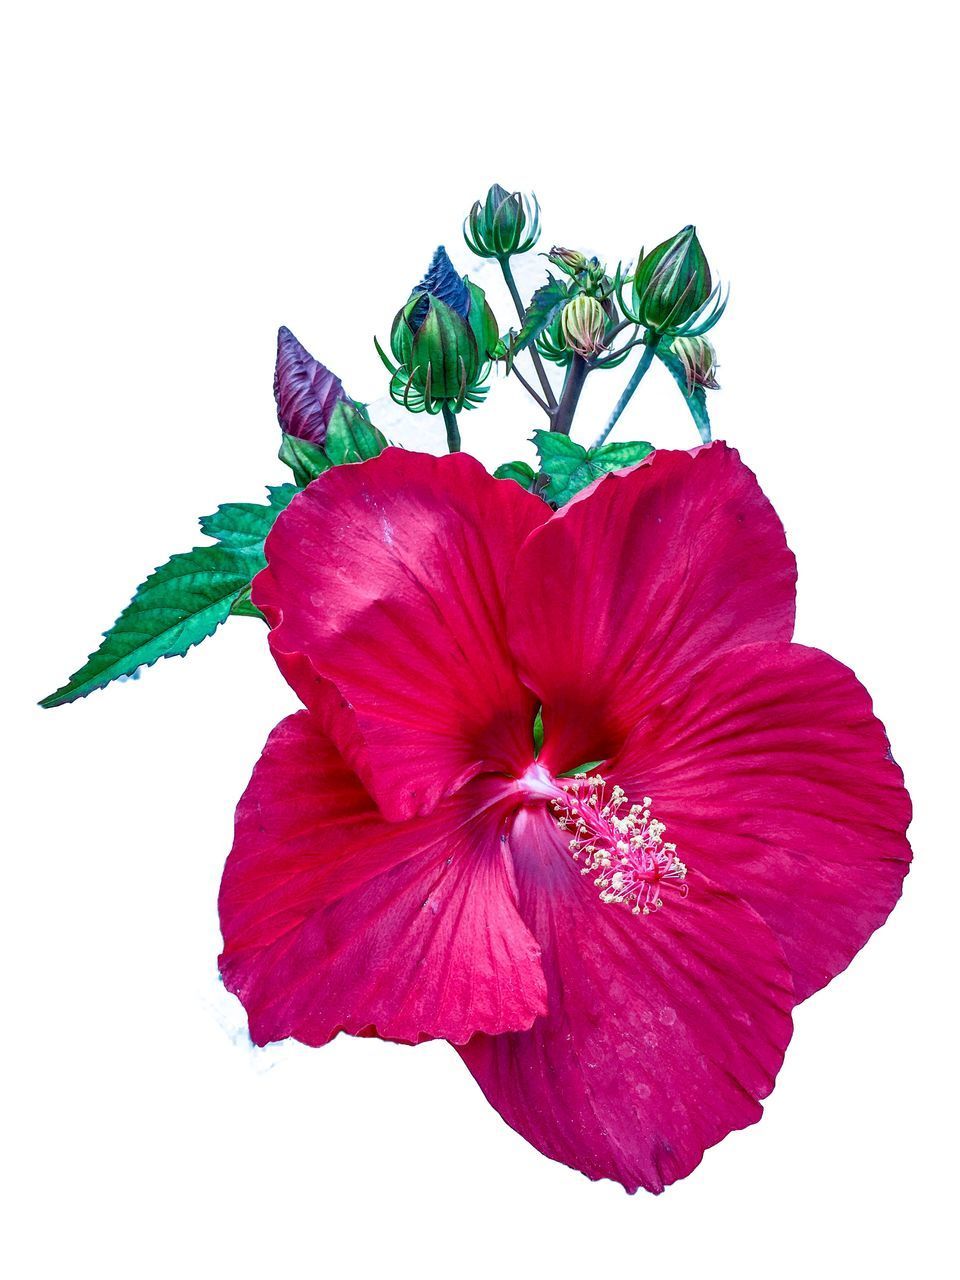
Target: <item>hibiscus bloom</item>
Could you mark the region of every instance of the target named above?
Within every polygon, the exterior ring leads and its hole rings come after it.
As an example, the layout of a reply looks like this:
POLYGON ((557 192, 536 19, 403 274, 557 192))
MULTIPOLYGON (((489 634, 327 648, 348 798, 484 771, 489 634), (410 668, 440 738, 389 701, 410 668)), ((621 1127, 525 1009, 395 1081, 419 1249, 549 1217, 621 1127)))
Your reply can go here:
POLYGON ((220 897, 223 981, 244 1003, 255 1043, 287 1037, 320 1046, 341 1031, 411 1043, 439 1037, 451 1041, 501 1116, 543 1153, 595 1177, 656 1191, 693 1170, 707 1147, 759 1118, 790 1037, 792 1007, 841 971, 895 905, 908 864, 909 799, 868 696, 851 672, 823 652, 793 644, 796 567, 776 514, 735 451, 716 443, 693 453, 661 451, 633 469, 606 476, 557 513, 511 480, 494 480, 467 454, 438 458, 390 449, 374 461, 327 471, 282 512, 266 544, 267 567, 254 582, 253 599, 269 620, 275 661, 306 707, 274 729, 241 803, 220 897), (532 726, 542 708, 543 741, 538 753, 532 726))

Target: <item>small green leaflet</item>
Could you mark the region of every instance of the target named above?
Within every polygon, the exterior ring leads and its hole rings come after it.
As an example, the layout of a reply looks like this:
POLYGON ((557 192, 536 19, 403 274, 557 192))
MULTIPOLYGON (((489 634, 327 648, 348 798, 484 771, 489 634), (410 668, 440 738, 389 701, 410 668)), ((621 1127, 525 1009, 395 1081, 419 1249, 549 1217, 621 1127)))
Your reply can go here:
POLYGON ((710 443, 712 438, 710 421, 706 403, 706 394, 704 388, 700 386, 695 387, 692 394, 688 392, 686 376, 681 358, 665 346, 661 345, 656 348, 656 356, 667 368, 680 388, 694 421, 703 443, 710 443))
POLYGON ((536 290, 525 312, 521 328, 511 343, 508 358, 512 363, 512 355, 531 345, 553 321, 567 301, 569 296, 566 284, 549 274, 547 283, 536 290))
POLYGON ((175 555, 144 581, 96 651, 65 685, 42 701, 41 706, 48 708, 68 703, 162 658, 183 655, 194 645, 211 635, 231 613, 260 616, 249 597, 250 580, 264 567, 263 541, 279 513, 299 490, 291 484, 270 488, 268 504, 236 503, 221 505, 214 514, 201 518, 201 530, 218 542, 175 555))
POLYGON ((521 461, 513 461, 501 465, 495 470, 494 475, 496 479, 512 479, 529 491, 536 477, 536 473, 530 465, 521 461))
POLYGON ((320 446, 309 441, 284 433, 278 455, 279 459, 292 470, 297 485, 303 488, 324 471, 328 470, 331 465, 320 446))
POLYGON ((283 435, 278 457, 292 470, 297 485, 302 488, 334 465, 368 460, 379 455, 388 445, 386 438, 369 420, 364 409, 357 405, 341 402, 336 405, 329 422, 323 446, 287 434, 283 435))
POLYGON ((653 452, 653 446, 645 442, 624 442, 608 443, 593 449, 586 449, 562 433, 539 430, 534 433, 533 439, 542 462, 543 470, 551 478, 545 495, 549 501, 562 505, 598 477, 608 472, 637 463, 653 452))
POLYGON ((328 426, 324 446, 329 463, 333 465, 365 461, 378 456, 388 445, 387 440, 358 407, 340 402, 335 408, 328 426))

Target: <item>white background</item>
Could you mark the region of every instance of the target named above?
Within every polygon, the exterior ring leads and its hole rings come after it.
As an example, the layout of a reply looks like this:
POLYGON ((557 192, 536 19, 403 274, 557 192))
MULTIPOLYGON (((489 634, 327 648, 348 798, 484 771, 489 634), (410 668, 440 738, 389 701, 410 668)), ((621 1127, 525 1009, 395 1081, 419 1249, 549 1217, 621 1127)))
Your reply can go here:
MULTIPOLYGON (((4 519, 5 771, 2 959, 6 1274, 15 1277, 486 1275, 871 1276, 955 1274, 957 897, 955 539, 957 473, 955 113, 947 6, 873 4, 596 6, 442 5, 95 5, 23 5, 6 19, 1 77, 8 191, 3 206, 4 519), (472 263, 458 236, 462 214, 491 181, 536 189, 544 208, 545 238, 626 259, 692 220, 733 301, 716 334, 723 390, 712 397, 716 433, 740 447, 781 513, 800 563, 799 637, 849 661, 872 691, 914 795, 916 862, 900 906, 849 971, 797 1012, 795 1038, 762 1123, 713 1149, 693 1176, 656 1198, 589 1181, 537 1154, 499 1120, 445 1044, 409 1049, 342 1037, 324 1050, 249 1047, 238 1005, 218 987, 216 893, 236 802, 270 727, 293 706, 255 621, 238 619, 192 654, 55 713, 32 705, 80 663, 149 568, 195 541, 195 516, 284 479, 271 390, 276 326, 284 322, 362 398, 376 401, 386 384, 372 348, 442 239, 462 271, 472 263)), ((538 418, 511 384, 464 421, 464 443, 492 465, 514 455, 538 418)), ((617 433, 670 447, 696 443, 675 386, 655 367, 617 433)), ((593 378, 578 435, 592 438, 626 374, 593 378)))

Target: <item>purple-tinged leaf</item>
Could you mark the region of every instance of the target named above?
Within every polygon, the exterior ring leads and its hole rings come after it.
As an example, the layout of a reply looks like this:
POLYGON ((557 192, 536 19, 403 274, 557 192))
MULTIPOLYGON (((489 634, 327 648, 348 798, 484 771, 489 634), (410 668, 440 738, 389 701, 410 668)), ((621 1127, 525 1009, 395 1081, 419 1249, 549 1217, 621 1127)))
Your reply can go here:
POLYGON ((279 331, 274 391, 280 425, 285 434, 318 444, 323 444, 330 419, 337 404, 341 402, 349 403, 349 398, 344 391, 340 379, 309 353, 288 328, 282 326, 279 331))

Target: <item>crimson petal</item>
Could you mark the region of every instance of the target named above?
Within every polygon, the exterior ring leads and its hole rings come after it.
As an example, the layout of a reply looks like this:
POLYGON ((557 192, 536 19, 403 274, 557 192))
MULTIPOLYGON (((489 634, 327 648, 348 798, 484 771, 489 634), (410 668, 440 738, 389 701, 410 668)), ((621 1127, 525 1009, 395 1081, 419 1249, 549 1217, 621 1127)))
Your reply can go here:
POLYGON ((693 1171, 707 1147, 761 1117, 760 1099, 770 1093, 791 1033, 792 984, 776 935, 751 908, 694 872, 686 900, 673 899, 651 917, 635 916, 621 906, 602 903, 592 882, 579 874, 566 841, 545 812, 521 812, 511 837, 521 913, 542 948, 550 1012, 526 1032, 475 1037, 459 1051, 487 1097, 506 1121, 542 1152, 592 1177, 617 1179, 631 1192, 642 1186, 654 1192, 693 1171))
POLYGON ((608 755, 664 689, 702 665, 715 651, 756 641, 790 639, 794 621, 796 567, 777 514, 736 452, 718 443, 691 453, 660 451, 635 468, 603 478, 534 534, 524 546, 511 587, 509 618, 511 645, 525 680, 542 700, 546 737, 543 761, 556 773, 608 755))
POLYGON ((666 694, 662 703, 642 721, 606 772, 630 794, 648 793, 682 859, 749 902, 777 932, 792 970, 799 1000, 807 997, 844 969, 897 902, 912 853, 905 836, 911 805, 881 723, 873 715, 869 695, 849 669, 821 651, 790 644, 760 645, 725 653, 666 694))
POLYGON ((461 1044, 478 1030, 492 1034, 529 1025, 545 1008, 545 988, 538 947, 517 913, 511 870, 502 832, 502 786, 478 780, 438 807, 429 818, 400 825, 387 825, 314 716, 302 711, 281 723, 273 732, 238 808, 235 842, 225 868, 219 901, 224 948, 219 962, 224 983, 245 1004, 253 1040, 259 1044, 290 1036, 314 1046, 328 1042, 340 1030, 412 1043, 435 1036, 461 1044))
POLYGON ((509 571, 527 534, 551 514, 547 505, 512 482, 494 480, 475 459, 463 454, 440 458, 388 448, 380 457, 360 465, 337 467, 317 478, 279 517, 266 542, 267 568, 254 580, 253 599, 272 625, 271 646, 279 665, 301 696, 311 703, 309 672, 334 684, 351 708, 365 745, 364 760, 350 756, 387 817, 396 820, 429 811, 441 797, 480 772, 520 772, 531 759, 535 699, 519 679, 507 648, 504 598, 509 571))

